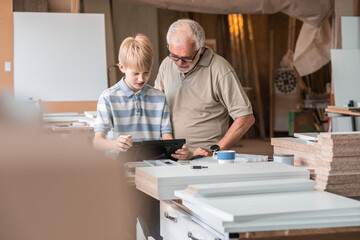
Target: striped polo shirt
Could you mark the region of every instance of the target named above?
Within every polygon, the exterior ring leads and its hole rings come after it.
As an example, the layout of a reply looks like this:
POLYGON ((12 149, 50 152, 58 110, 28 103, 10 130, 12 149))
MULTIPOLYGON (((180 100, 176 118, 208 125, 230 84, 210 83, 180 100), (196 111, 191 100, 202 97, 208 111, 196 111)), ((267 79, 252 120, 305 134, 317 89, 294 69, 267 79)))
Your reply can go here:
POLYGON ((161 91, 146 84, 142 89, 135 93, 127 86, 123 77, 118 83, 103 92, 99 98, 97 109, 97 116, 94 127, 94 132, 106 132, 113 131, 113 135, 112 139, 116 139, 121 135, 132 135, 132 141, 155 140, 160 139, 161 135, 172 132, 169 109, 167 104, 165 95, 161 91))

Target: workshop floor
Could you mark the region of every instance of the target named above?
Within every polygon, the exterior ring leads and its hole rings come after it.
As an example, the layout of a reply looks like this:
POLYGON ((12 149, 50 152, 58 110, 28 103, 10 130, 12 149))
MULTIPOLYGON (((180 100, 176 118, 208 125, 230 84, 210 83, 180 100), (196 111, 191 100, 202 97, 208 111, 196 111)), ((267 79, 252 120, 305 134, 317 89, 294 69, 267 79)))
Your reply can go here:
POLYGON ((266 140, 258 139, 241 139, 238 144, 237 144, 232 148, 238 153, 247 154, 266 155, 270 157, 272 157, 273 153, 273 148, 270 143, 270 139, 266 140))

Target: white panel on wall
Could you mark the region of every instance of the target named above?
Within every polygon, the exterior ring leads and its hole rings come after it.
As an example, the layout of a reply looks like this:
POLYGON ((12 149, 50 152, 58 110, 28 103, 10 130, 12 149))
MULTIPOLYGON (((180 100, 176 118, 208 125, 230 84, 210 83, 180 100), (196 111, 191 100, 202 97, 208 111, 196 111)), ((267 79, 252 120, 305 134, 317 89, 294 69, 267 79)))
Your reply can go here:
POLYGON ((341 17, 341 21, 342 41, 342 48, 345 49, 360 49, 360 17, 350 16, 343 16, 345 17, 341 17))
POLYGON ((45 101, 90 101, 97 100, 103 90, 107 88, 107 82, 105 37, 104 14, 49 13, 14 12, 14 91, 16 99, 27 99, 28 97, 39 98, 45 101))
MULTIPOLYGON (((355 107, 359 101, 360 103, 360 49, 331 49, 331 59, 333 76, 334 84, 334 89, 335 105, 340 107, 349 104, 350 99, 354 101, 355 107)), ((341 118, 334 120, 338 122, 338 129, 336 129, 336 122, 334 125, 334 131, 351 131, 351 122, 350 118, 346 119, 341 118)), ((360 127, 360 118, 356 117, 356 125, 358 131, 360 127)))

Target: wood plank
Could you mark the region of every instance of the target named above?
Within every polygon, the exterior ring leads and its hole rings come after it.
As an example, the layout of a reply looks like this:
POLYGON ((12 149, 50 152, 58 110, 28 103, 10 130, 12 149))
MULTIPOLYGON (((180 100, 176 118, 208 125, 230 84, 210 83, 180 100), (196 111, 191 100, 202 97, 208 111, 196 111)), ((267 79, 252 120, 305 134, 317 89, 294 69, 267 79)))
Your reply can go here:
POLYGON ((335 113, 347 115, 354 116, 360 116, 360 112, 357 110, 341 107, 335 106, 329 106, 324 110, 327 112, 331 113, 335 113))
POLYGON ((309 191, 314 189, 316 182, 308 179, 279 179, 275 180, 257 181, 233 182, 218 183, 206 184, 200 184, 190 185, 185 189, 186 193, 194 197, 199 196, 208 197, 219 196, 242 195, 254 194, 267 193, 290 192, 299 191, 309 191))
POLYGON ((295 192, 287 193, 261 194, 262 198, 259 198, 260 195, 223 196, 207 198, 203 197, 192 197, 184 191, 176 191, 175 195, 186 201, 188 201, 199 207, 211 210, 212 214, 226 221, 244 221, 258 219, 262 219, 263 216, 270 217, 281 216, 285 217, 290 215, 293 216, 299 214, 304 216, 315 217, 317 213, 328 214, 334 212, 345 211, 349 209, 357 209, 359 215, 360 213, 360 202, 358 201, 328 193, 315 191, 295 192), (292 204, 295 202, 300 202, 304 204, 292 204))
POLYGON ((275 146, 298 151, 302 151, 314 154, 316 154, 320 153, 320 146, 318 145, 309 145, 307 141, 302 139, 289 137, 284 137, 286 138, 272 138, 271 141, 271 145, 275 146))
POLYGON ((318 167, 317 166, 317 161, 318 155, 309 153, 305 151, 301 151, 291 150, 284 148, 278 147, 274 147, 274 154, 293 154, 294 156, 294 165, 297 166, 304 166, 314 168, 318 167))
POLYGON ((339 139, 323 138, 319 138, 319 144, 323 146, 341 147, 344 146, 358 146, 359 144, 358 142, 353 140, 354 139, 339 139))
POLYGON ((190 165, 165 166, 157 167, 139 167, 135 169, 135 179, 136 187, 141 190, 157 199, 163 200, 170 199, 174 199, 174 191, 185 189, 187 185, 196 184, 233 182, 265 180, 282 179, 295 179, 293 178, 309 179, 309 173, 307 169, 295 167, 279 163, 267 162, 259 162, 255 163, 238 163, 223 165, 220 164, 210 165, 205 169, 192 169, 190 165))
POLYGON ((333 174, 329 175, 323 174, 325 175, 321 174, 318 173, 316 176, 316 181, 321 183, 330 184, 335 184, 339 183, 340 184, 351 183, 355 183, 360 182, 360 174, 349 174, 345 175, 333 174))
POLYGON ((71 112, 75 112, 82 113, 85 111, 96 111, 97 109, 97 101, 61 101, 57 102, 43 102, 43 107, 44 113, 52 113, 71 112))

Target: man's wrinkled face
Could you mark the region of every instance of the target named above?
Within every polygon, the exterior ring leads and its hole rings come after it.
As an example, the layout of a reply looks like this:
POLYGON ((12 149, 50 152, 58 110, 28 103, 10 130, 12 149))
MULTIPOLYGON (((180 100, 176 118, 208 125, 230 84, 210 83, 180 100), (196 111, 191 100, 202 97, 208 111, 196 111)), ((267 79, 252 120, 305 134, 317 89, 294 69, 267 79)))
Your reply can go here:
POLYGON ((170 39, 170 42, 168 47, 169 53, 169 57, 174 61, 178 68, 181 73, 187 73, 194 68, 200 57, 200 49, 196 49, 196 44, 194 40, 190 38, 183 32, 173 33, 170 39))

